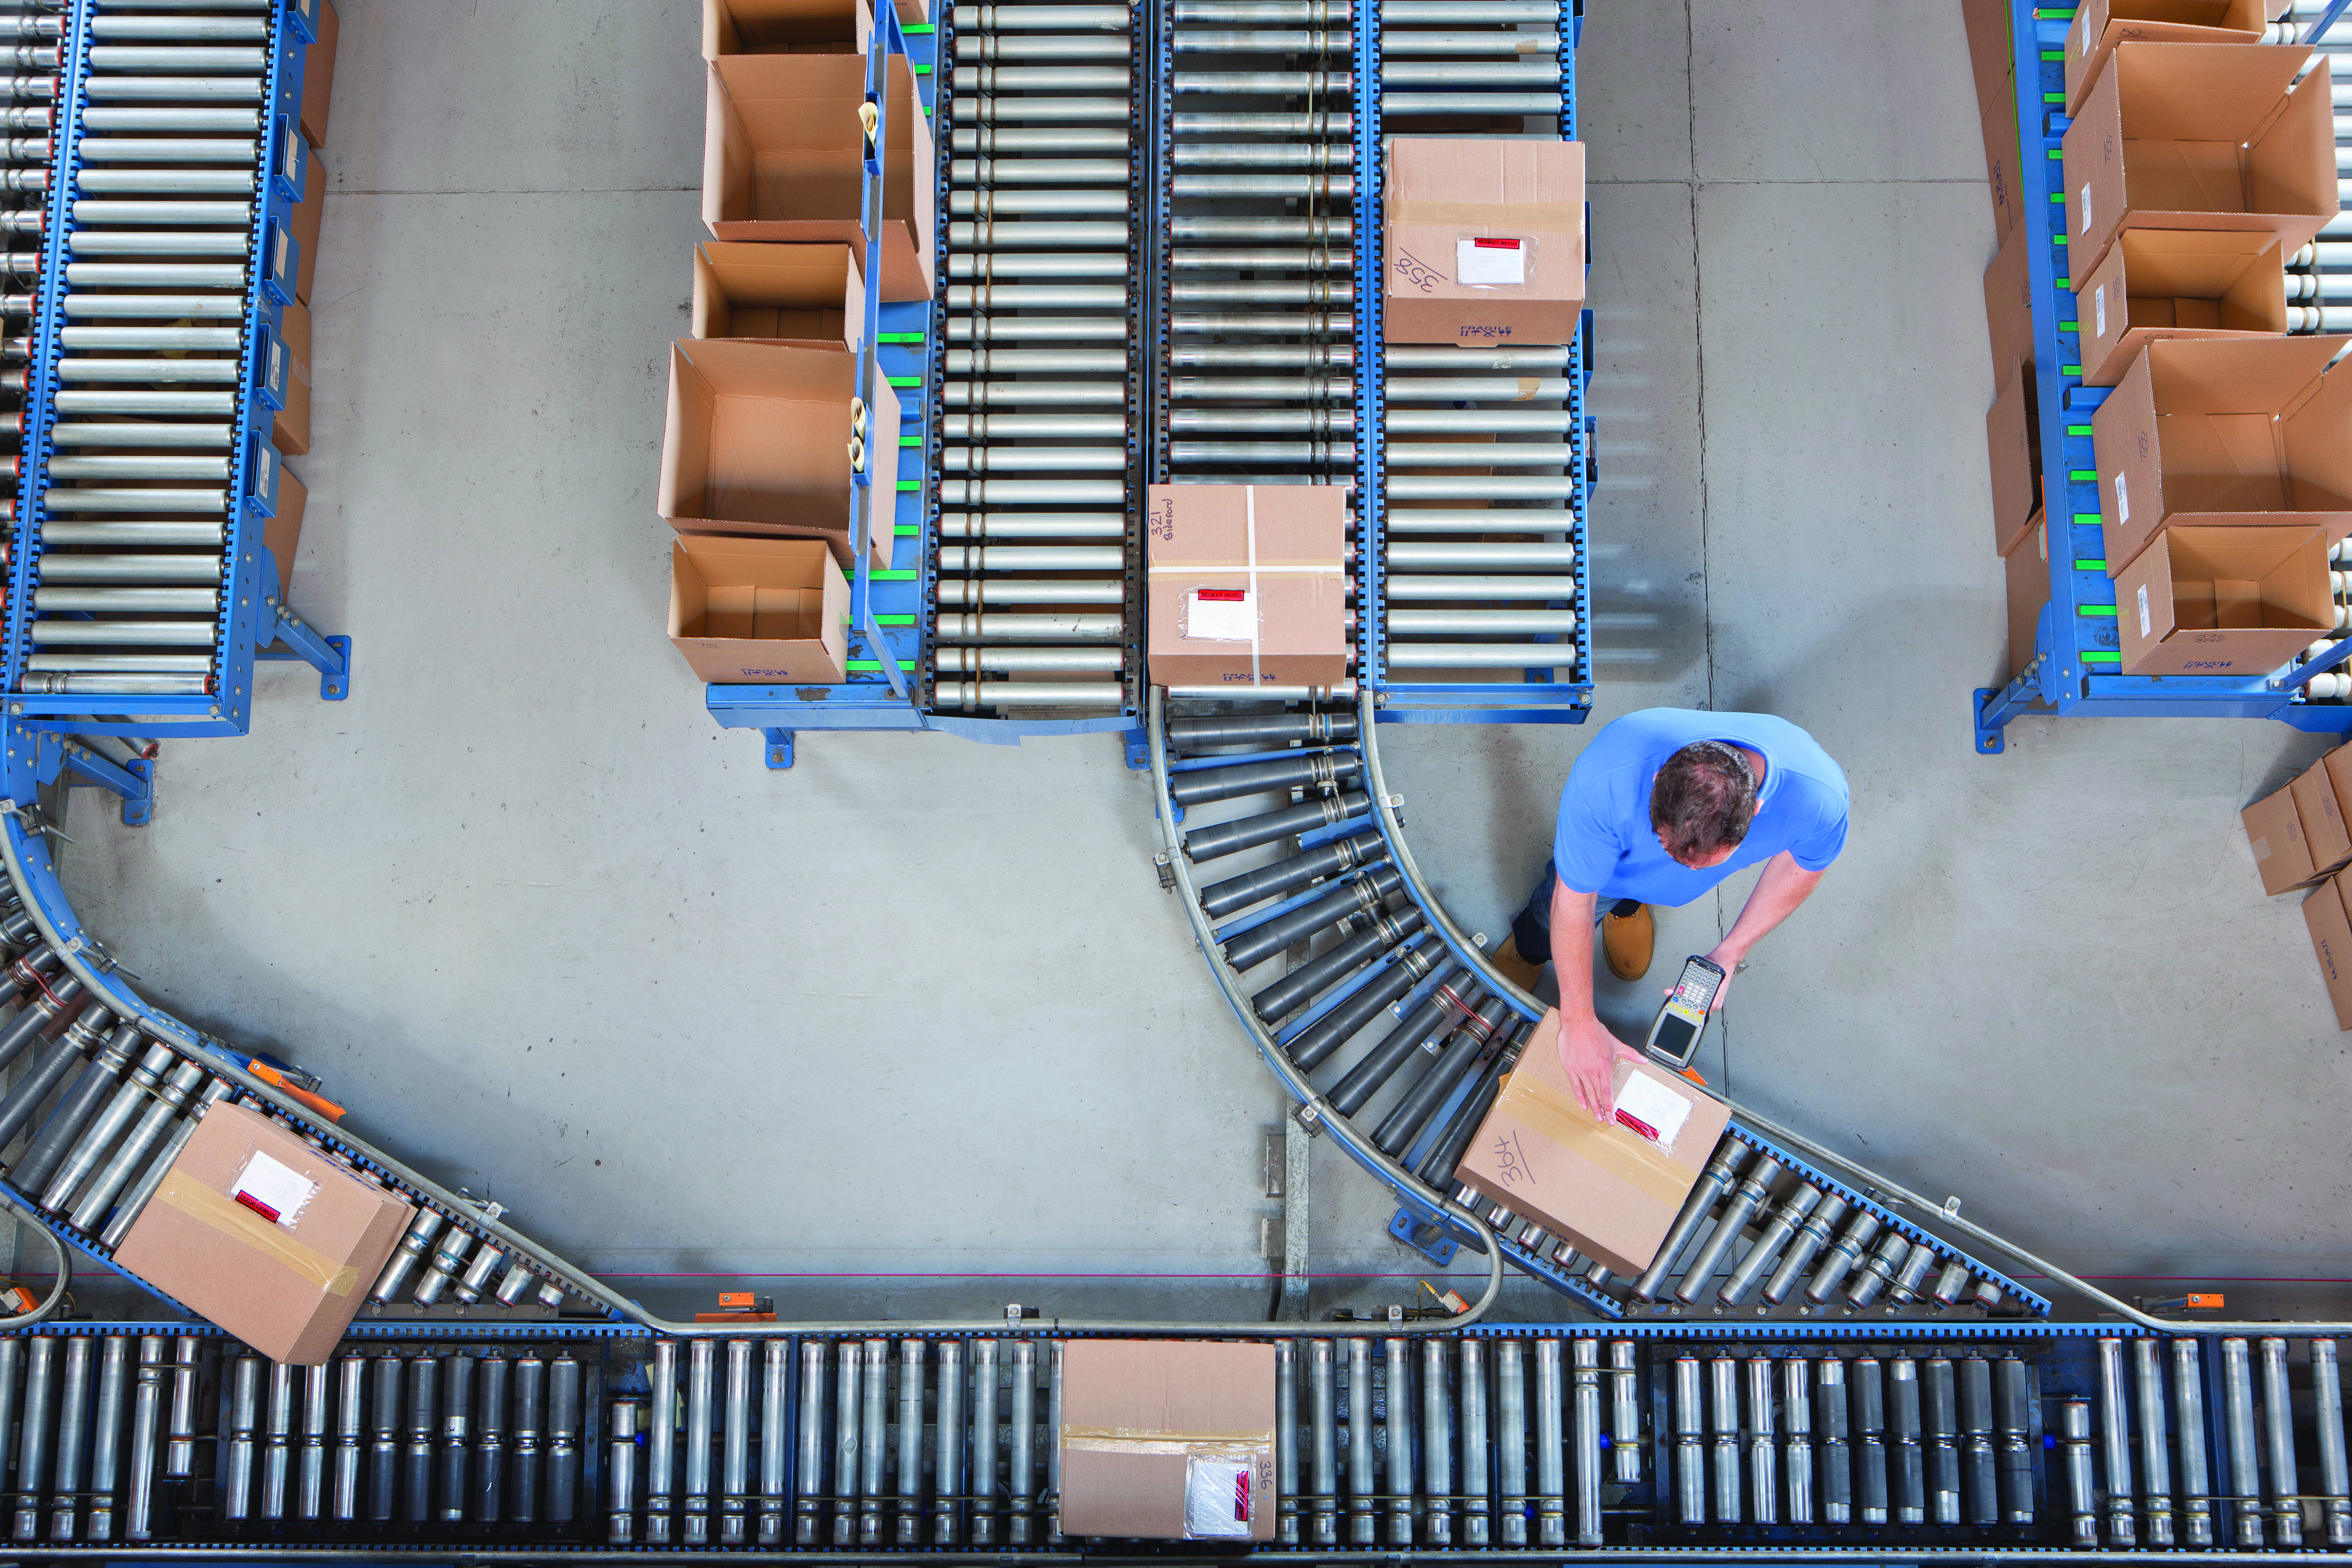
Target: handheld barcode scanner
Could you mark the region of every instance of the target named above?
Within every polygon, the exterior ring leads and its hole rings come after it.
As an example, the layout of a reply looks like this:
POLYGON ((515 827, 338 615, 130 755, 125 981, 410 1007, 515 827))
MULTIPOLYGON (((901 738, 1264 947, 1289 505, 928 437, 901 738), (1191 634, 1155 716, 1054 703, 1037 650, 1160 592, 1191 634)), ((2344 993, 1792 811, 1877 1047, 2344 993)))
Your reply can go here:
POLYGON ((1726 971, 1706 958, 1693 956, 1688 958, 1676 985, 1655 1017, 1643 1046, 1656 1060, 1678 1070, 1686 1068, 1695 1057, 1714 998, 1726 978, 1726 971))

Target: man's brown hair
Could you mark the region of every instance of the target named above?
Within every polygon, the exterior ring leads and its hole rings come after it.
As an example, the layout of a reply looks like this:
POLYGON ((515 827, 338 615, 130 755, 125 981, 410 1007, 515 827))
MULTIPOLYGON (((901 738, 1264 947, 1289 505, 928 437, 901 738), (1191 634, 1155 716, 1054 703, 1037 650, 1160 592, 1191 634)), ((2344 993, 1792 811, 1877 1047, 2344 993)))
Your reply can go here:
POLYGON ((1673 858, 1686 863, 1743 842, 1758 805, 1753 773, 1746 759, 1722 742, 1708 741, 1688 744, 1672 754, 1655 773, 1651 800, 1652 823, 1673 858))

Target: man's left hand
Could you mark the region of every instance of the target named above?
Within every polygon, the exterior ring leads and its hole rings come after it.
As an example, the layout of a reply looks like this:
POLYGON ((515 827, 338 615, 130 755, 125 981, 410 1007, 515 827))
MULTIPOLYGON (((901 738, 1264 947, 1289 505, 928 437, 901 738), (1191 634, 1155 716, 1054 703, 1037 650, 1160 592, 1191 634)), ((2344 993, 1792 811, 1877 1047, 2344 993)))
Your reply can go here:
MULTIPOLYGON (((1733 980, 1745 960, 1745 954, 1726 945, 1719 945, 1703 956, 1722 969, 1725 976, 1716 989, 1709 1009, 1710 1016, 1720 1013, 1733 980)), ((1670 997, 1675 994, 1676 986, 1664 987, 1664 994, 1670 997)))

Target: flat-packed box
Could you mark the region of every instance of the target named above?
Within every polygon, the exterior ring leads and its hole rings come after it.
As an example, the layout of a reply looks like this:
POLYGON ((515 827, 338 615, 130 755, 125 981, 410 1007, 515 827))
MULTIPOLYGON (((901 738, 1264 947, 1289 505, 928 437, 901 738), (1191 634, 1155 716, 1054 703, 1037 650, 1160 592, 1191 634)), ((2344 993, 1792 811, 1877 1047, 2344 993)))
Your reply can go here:
POLYGON ((2082 379, 2087 385, 2113 385, 2121 379, 2146 343, 2161 339, 2279 336, 2288 326, 2282 253, 2274 238, 2256 232, 2125 229, 2097 268, 2075 288, 2082 379))
POLYGON ((871 29, 871 11, 866 0, 703 0, 702 52, 706 60, 731 55, 821 53, 862 54, 871 29))
MULTIPOLYGON (((865 57, 854 55, 729 55, 709 62, 702 195, 704 219, 715 238, 730 241, 831 242, 855 246, 863 255, 867 240, 861 223, 865 57)), ((933 150, 928 122, 917 106, 913 77, 901 56, 886 62, 885 143, 878 289, 884 301, 925 300, 932 296, 933 150)))
POLYGON ((310 148, 323 146, 327 129, 340 26, 339 16, 331 0, 320 0, 314 11, 315 40, 306 47, 303 69, 303 91, 298 128, 310 148))
POLYGON ((847 245, 788 245, 713 242, 696 247, 691 303, 692 335, 698 339, 737 339, 808 348, 851 349, 863 332, 864 296, 856 254, 847 245))
POLYGON ((2027 363, 2014 368, 1985 418, 1997 552, 2005 555, 2016 547, 2042 509, 2042 492, 2033 364, 2027 363))
POLYGON ((1983 276, 1983 288, 1995 386, 2002 385, 2017 366, 2033 362, 2034 340, 2027 244, 2021 230, 2013 230, 2002 240, 1999 252, 1983 276))
POLYGON ((2297 84, 2294 79, 2310 52, 2288 46, 2123 43, 2103 63, 2062 142, 2070 276, 2087 277, 2124 227, 2267 232, 2289 253, 2310 241, 2338 209, 2332 95, 2326 57, 2297 84))
POLYGON ((2314 850, 2303 828, 2301 806, 2292 783, 2242 808, 2242 822, 2265 893, 2276 894, 2304 888, 2332 873, 2338 864, 2315 864, 2314 850))
POLYGON ((283 307, 274 332, 281 351, 286 356, 285 406, 273 414, 272 441, 281 455, 304 456, 310 449, 310 432, 311 378, 308 364, 311 353, 311 318, 307 307, 298 300, 283 307))
POLYGON ((683 534, 675 540, 668 636, 699 679, 711 683, 764 683, 773 680, 836 685, 845 678, 849 592, 842 572, 824 541, 683 534))
POLYGON ((1969 45, 1998 241, 2004 243, 2018 228, 2021 215, 2020 171, 2021 141, 2017 122, 2018 103, 2014 76, 2014 42, 2010 0, 1961 0, 1964 24, 1969 45))
MULTIPOLYGON (((824 539, 845 570, 853 569, 852 455, 856 358, 841 352, 722 340, 688 341, 674 343, 656 509, 678 531, 824 539)), ((891 565, 900 410, 889 387, 877 379, 863 450, 876 498, 870 554, 879 569, 891 565)))
POLYGON ((1250 1542, 1272 1540, 1278 1504, 1274 1447, 1276 1430, 1276 1351, 1270 1343, 1080 1339, 1064 1344, 1063 1424, 1055 1437, 1060 1450, 1060 1528, 1065 1536, 1250 1542))
POLYGON ((2016 547, 2008 552, 2005 563, 2009 637, 2006 679, 2016 679, 2035 658, 2041 614, 2052 596, 2047 530, 2042 513, 2037 512, 2016 547))
POLYGON ((1391 137, 1387 140, 1384 341, 1394 343, 1445 343, 1485 346, 1565 344, 1577 334, 1585 292, 1585 163, 1582 144, 1536 138, 1391 137))
POLYGON ((1728 1121, 1728 1109, 1685 1079, 1645 1060, 1618 1059, 1612 1075, 1619 1118, 1604 1127, 1576 1100, 1559 1058, 1559 1017, 1556 1008, 1547 1013, 1525 1045, 1502 1091, 1457 1165, 1456 1179, 1573 1244, 1577 1251, 1624 1277, 1639 1276, 1652 1264, 1676 1215, 1718 1142, 1728 1121))
POLYGON ((2119 673, 2147 675, 2203 674, 2249 676, 2269 673, 2290 661, 2316 637, 2335 625, 2326 535, 2316 527, 2173 527, 2166 529, 2116 581, 2122 660, 2119 673))
POLYGON ((1336 685, 1345 681, 1352 646, 1346 627, 1346 532, 1349 517, 1344 491, 1336 486, 1193 485, 1152 485, 1148 491, 1147 563, 1150 592, 1147 658, 1151 680, 1168 686, 1336 685))
POLYGON ((2330 542, 2352 533, 2352 373, 2328 372, 2328 363, 2352 338, 2312 336, 2164 340, 2150 342, 2094 414, 2092 422, 2107 571, 2117 575, 2168 526, 2238 527, 2316 526, 2330 542))
POLYGON ((324 1365, 415 1213, 402 1197, 361 1176, 282 1126, 243 1106, 222 1103, 207 1111, 113 1255, 115 1263, 281 1364, 324 1365))
POLYGON ((2063 67, 2064 101, 2069 113, 2078 110, 2098 68, 2117 45, 2126 42, 2162 42, 2234 45, 2261 43, 2264 26, 2263 0, 2081 0, 2065 37, 2063 67))
POLYGON ((2338 874, 2318 886, 2304 901, 2303 910, 2319 966, 2340 1030, 2352 1030, 2352 919, 2347 919, 2347 898, 2352 898, 2352 887, 2347 887, 2352 872, 2338 874))
POLYGON ((296 260, 298 300, 307 306, 310 301, 314 281, 327 182, 327 174, 322 153, 313 153, 308 159, 302 199, 293 209, 289 225, 299 247, 296 260))

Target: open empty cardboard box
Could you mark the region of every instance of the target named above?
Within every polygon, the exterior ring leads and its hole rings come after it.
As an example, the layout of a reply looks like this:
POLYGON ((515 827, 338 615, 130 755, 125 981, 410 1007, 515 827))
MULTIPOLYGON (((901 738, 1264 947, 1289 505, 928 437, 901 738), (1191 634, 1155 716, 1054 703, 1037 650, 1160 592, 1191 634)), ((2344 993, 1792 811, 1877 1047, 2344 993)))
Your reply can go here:
POLYGON ((2282 252, 2275 239, 2260 232, 2125 229, 2102 262, 2075 288, 2083 380, 2087 385, 2113 385, 2122 378, 2144 345, 2158 339, 2283 336, 2288 328, 2282 252))
POLYGON ((2329 543, 2352 532, 2352 374, 2325 368, 2347 338, 2315 336, 2158 341, 2150 342, 2092 417, 2107 571, 2119 575, 2165 527, 2190 524, 2211 528, 2317 525, 2329 543))
MULTIPOLYGON (((861 224, 864 132, 860 120, 866 61, 858 55, 768 54, 725 56, 709 62, 702 195, 704 221, 718 240, 840 243, 865 250, 867 239, 861 224)), ((932 293, 933 146, 927 122, 917 106, 913 76, 902 57, 886 62, 883 196, 878 289, 883 301, 927 300, 932 293)))
POLYGON ((2168 527, 2116 581, 2123 674, 2261 676, 2285 665, 2315 638, 2334 626, 2334 607, 2326 535, 2315 527, 2168 527))
POLYGON ((2116 235, 2126 227, 2266 232, 2290 252, 2311 240, 2339 210, 2332 92, 2326 58, 2297 84, 2294 79, 2310 51, 2288 46, 2124 42, 2102 66, 2062 142, 2069 269, 2073 277, 2086 278, 2105 258, 2116 235))
POLYGON ((2260 44, 2266 19, 2263 0, 2082 0, 2067 32, 2064 48, 2064 100, 2070 112, 2078 110, 2100 67, 2117 46, 2126 42, 2164 42, 2216 44, 2260 44))
MULTIPOLYGON (((674 342, 657 500, 659 514, 681 532, 824 539, 845 571, 852 562, 852 409, 856 357, 838 351, 715 340, 674 342)), ((877 378, 866 448, 876 501, 870 554, 877 568, 888 568, 893 546, 899 414, 896 397, 877 378)))
POLYGON ((691 310, 694 338, 743 340, 806 348, 852 349, 862 332, 865 295, 858 274, 858 255, 845 245, 783 245, 709 242, 696 247, 691 310))
MULTIPOLYGON (((734 55, 782 54, 863 54, 873 26, 869 0, 702 0, 702 53, 706 60, 734 55)), ((902 21, 924 21, 923 16, 908 16, 903 5, 900 13, 902 21)), ((923 0, 912 0, 919 11, 923 0)))
POLYGON ((845 678, 849 595, 845 578, 822 542, 698 535, 675 540, 668 636, 698 678, 712 683, 793 682, 836 685, 845 678))

